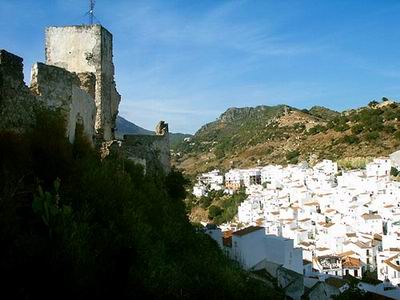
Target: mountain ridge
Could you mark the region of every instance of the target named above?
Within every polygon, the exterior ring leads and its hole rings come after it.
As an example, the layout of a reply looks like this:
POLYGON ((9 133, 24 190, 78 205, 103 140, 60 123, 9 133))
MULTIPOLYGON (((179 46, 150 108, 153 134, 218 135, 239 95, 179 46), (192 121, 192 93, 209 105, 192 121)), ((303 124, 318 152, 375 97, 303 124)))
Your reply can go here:
POLYGON ((367 106, 340 112, 321 106, 314 106, 309 109, 300 109, 283 104, 272 106, 263 105, 254 107, 230 108, 221 114, 217 120, 203 125, 189 141, 181 141, 176 147, 176 152, 173 158, 173 162, 176 167, 191 175, 214 168, 227 169, 234 167, 247 167, 259 164, 276 163, 282 164, 295 163, 300 160, 310 161, 314 159, 330 158, 335 160, 358 156, 362 157, 387 155, 397 150, 400 144, 400 122, 396 119, 400 114, 400 108, 399 103, 387 100, 380 103, 373 101, 367 106))

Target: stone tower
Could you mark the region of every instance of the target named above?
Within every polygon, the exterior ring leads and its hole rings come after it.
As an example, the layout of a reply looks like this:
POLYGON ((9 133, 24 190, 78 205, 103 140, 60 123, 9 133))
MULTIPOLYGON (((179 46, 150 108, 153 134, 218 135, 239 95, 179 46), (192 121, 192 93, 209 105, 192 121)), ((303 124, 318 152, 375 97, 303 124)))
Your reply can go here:
POLYGON ((108 141, 114 139, 115 122, 118 112, 119 103, 121 98, 117 91, 114 76, 112 34, 100 25, 84 25, 80 26, 50 27, 46 29, 46 64, 63 68, 71 72, 80 73, 85 73, 90 72, 95 74, 96 80, 95 88, 96 120, 95 124, 96 136, 98 140, 108 141))

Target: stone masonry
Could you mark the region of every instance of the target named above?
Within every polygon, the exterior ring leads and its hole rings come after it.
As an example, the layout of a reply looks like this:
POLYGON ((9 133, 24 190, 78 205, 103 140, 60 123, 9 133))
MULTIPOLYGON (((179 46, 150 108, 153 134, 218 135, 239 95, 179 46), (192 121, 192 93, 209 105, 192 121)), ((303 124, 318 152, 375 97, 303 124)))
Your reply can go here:
POLYGON ((122 145, 123 152, 126 157, 136 163, 143 165, 146 172, 157 172, 161 171, 167 174, 171 171, 170 154, 168 124, 162 121, 157 125, 156 132, 159 134, 153 135, 124 135, 124 139, 122 145), (163 132, 158 131, 161 123, 163 126, 163 132))
POLYGON ((84 133, 91 142, 95 136, 94 128, 96 113, 96 107, 93 98, 89 93, 94 89, 95 83, 94 75, 90 73, 79 76, 64 69, 53 66, 49 66, 42 63, 36 63, 32 68, 31 89, 32 93, 37 96, 37 100, 50 109, 57 110, 62 113, 66 121, 67 133, 70 142, 74 142, 76 126, 78 124, 83 125, 84 133))
POLYGON ((16 131, 21 131, 22 128, 26 128, 32 126, 34 123, 34 119, 33 114, 36 102, 35 97, 31 94, 29 89, 25 84, 23 80, 23 59, 20 57, 0 49, 0 129, 6 129, 16 131))
POLYGON ((117 145, 125 157, 144 166, 146 172, 155 172, 170 173, 170 156, 168 124, 162 121, 157 126, 155 135, 127 135, 122 142, 114 140, 115 122, 120 101, 120 96, 117 91, 114 79, 114 66, 112 60, 112 35, 100 25, 83 26, 49 27, 46 31, 46 64, 37 63, 32 67, 30 87, 26 86, 23 79, 23 59, 4 50, 0 50, 0 130, 7 130, 22 131, 35 125, 35 109, 45 108, 60 112, 64 118, 66 126, 66 135, 70 142, 74 142, 77 123, 82 125, 86 136, 97 146, 100 153, 106 155, 112 151, 113 145, 117 145))
POLYGON ((116 89, 114 77, 112 34, 100 25, 84 25, 80 26, 50 27, 46 29, 46 64, 61 67, 71 72, 80 73, 92 72, 96 76, 95 95, 95 101, 97 110, 95 127, 98 139, 101 141, 106 141, 114 139, 115 124, 119 103, 121 98, 116 89))

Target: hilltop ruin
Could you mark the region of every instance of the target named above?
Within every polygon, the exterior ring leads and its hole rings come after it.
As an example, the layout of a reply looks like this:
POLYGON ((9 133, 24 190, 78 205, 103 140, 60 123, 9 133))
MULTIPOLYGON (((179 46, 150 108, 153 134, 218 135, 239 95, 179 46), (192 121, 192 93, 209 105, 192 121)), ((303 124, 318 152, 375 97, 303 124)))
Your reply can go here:
MULTIPOLYGON (((100 25, 81 25, 79 26, 51 27, 46 29, 45 45, 46 63, 35 63, 32 68, 30 86, 26 86, 23 79, 23 59, 5 50, 0 50, 0 129, 5 130, 21 131, 34 125, 35 121, 34 113, 36 108, 43 107, 59 111, 65 119, 66 127, 66 135, 71 143, 75 140, 76 125, 82 126, 84 134, 97 149, 106 149, 115 142, 116 118, 121 97, 116 88, 114 74, 112 34, 100 25)), ((123 141, 117 143, 123 155, 132 160, 143 165, 146 171, 162 170, 168 174, 170 167, 168 125, 161 135, 147 136, 125 136, 123 141)))

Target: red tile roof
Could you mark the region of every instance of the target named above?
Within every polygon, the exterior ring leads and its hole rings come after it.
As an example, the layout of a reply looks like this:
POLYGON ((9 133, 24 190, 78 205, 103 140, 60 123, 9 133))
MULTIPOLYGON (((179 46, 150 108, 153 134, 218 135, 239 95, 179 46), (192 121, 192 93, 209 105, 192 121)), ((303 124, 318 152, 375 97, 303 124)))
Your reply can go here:
POLYGON ((256 226, 252 226, 245 228, 238 231, 232 233, 233 235, 238 236, 243 236, 248 234, 262 229, 264 230, 264 227, 256 226))
POLYGON ((343 268, 347 268, 356 269, 360 268, 361 264, 361 263, 360 259, 351 257, 348 256, 348 257, 343 258, 342 263, 343 268))

